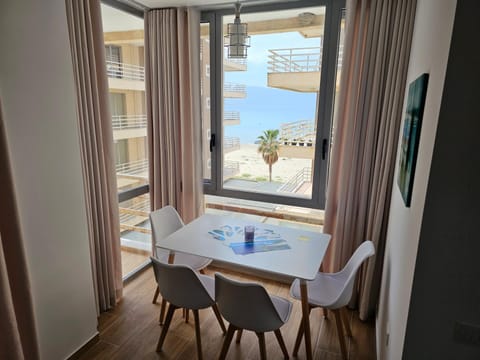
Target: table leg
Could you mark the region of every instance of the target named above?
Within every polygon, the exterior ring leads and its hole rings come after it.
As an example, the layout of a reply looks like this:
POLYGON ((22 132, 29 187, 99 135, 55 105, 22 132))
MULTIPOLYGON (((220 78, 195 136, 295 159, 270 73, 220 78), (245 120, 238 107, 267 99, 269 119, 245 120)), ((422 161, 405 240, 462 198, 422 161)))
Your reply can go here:
POLYGON ((301 280, 300 283, 301 300, 302 306, 302 318, 304 331, 306 356, 307 360, 312 360, 313 356, 312 353, 311 336, 310 332, 309 313, 308 297, 307 284, 305 280, 301 280))

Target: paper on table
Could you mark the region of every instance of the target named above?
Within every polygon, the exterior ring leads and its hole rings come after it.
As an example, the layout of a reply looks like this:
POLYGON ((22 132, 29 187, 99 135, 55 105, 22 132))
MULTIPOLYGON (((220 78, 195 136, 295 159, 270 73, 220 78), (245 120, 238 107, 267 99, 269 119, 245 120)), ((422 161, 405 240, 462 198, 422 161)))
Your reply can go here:
POLYGON ((267 228, 262 228, 256 227, 254 240, 253 242, 237 241, 243 239, 244 227, 236 226, 224 225, 217 229, 214 229, 208 232, 215 240, 224 241, 226 246, 230 246, 235 253, 243 255, 259 252, 290 249, 290 247, 285 239, 282 238, 280 234, 276 233, 272 230, 267 228))

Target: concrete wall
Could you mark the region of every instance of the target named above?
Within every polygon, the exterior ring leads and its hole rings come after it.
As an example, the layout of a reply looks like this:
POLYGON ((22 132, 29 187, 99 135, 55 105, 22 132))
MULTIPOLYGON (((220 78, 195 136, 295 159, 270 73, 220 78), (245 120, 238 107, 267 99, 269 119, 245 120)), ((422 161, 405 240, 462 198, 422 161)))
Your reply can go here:
POLYGON ((37 1, 33 0, 1 0, 0 5, 0 95, 3 103, 7 134, 27 259, 31 281, 34 307, 41 357, 48 360, 65 359, 98 333, 89 250, 81 170, 74 87, 64 0, 37 1))
POLYGON ((403 353, 403 358, 408 360, 435 359, 450 359, 475 360, 480 359, 480 243, 479 239, 480 201, 480 106, 479 100, 480 62, 480 48, 472 44, 472 40, 480 36, 480 25, 478 18, 480 2, 472 0, 458 1, 437 131, 421 229, 403 353), (457 327, 460 323, 473 328, 469 333, 457 327), (464 338, 454 339, 463 332, 464 338))
POLYGON ((396 182, 398 174, 398 164, 395 174, 395 183, 393 189, 381 290, 377 321, 377 359, 397 360, 401 358, 407 322, 408 311, 423 212, 441 102, 456 4, 456 0, 418 0, 407 82, 407 91, 409 83, 425 72, 430 74, 420 140, 412 198, 411 207, 406 208, 396 182))

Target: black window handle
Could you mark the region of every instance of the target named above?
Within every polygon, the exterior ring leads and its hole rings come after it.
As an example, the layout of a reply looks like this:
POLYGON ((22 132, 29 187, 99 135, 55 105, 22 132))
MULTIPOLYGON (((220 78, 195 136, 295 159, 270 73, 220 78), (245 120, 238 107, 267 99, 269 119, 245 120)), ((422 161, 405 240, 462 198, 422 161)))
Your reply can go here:
POLYGON ((322 160, 325 160, 326 158, 327 151, 328 147, 328 139, 323 139, 322 144, 322 160))
POLYGON ((209 146, 210 152, 214 151, 213 150, 214 145, 215 147, 215 134, 211 134, 211 136, 209 146))

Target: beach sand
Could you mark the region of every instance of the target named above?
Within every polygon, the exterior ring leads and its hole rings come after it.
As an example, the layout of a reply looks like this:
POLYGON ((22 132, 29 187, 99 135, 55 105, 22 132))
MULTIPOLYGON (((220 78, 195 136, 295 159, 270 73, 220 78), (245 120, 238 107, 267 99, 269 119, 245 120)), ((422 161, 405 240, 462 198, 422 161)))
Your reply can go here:
MULTIPOLYGON (((241 144, 240 149, 225 154, 225 160, 239 162, 240 168, 239 176, 254 179, 260 177, 264 177, 268 179, 268 166, 264 161, 260 153, 257 153, 258 145, 254 144, 241 144), (247 174, 251 175, 249 177, 245 176, 247 174)), ((303 168, 312 166, 312 161, 308 159, 297 159, 281 157, 272 167, 272 180, 279 182, 286 182, 303 168)))

